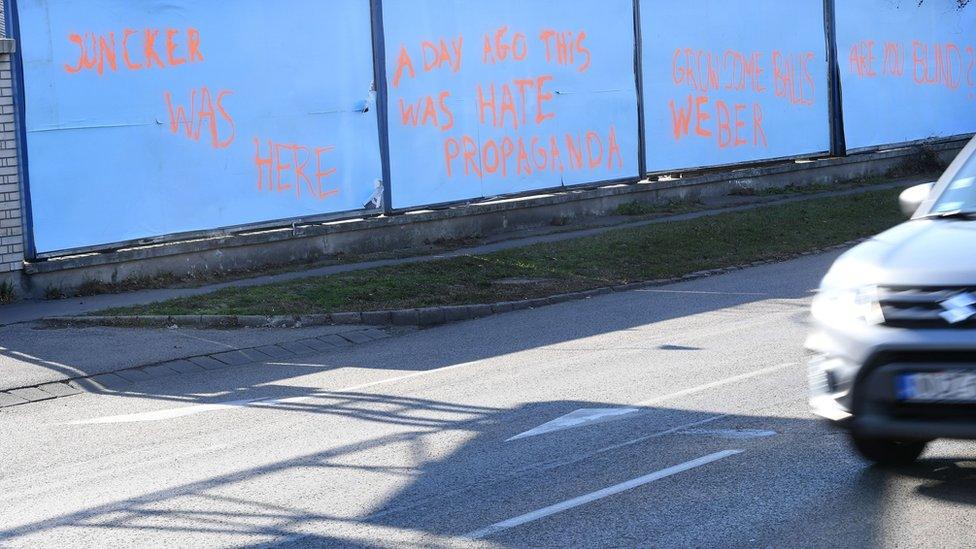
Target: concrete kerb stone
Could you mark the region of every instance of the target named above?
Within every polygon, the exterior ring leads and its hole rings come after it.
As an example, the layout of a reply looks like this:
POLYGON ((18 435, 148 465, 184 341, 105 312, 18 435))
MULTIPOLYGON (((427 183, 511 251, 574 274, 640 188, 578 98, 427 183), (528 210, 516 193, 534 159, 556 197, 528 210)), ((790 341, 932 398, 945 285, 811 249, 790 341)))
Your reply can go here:
POLYGON ((262 363, 272 359, 273 357, 264 352, 263 352, 256 348, 249 349, 243 349, 240 351, 251 359, 251 363, 262 363))
POLYGON ((503 314, 509 312, 515 311, 515 302, 500 302, 498 303, 492 304, 492 310, 494 314, 503 314))
POLYGON ((362 332, 349 332, 340 335, 344 338, 355 344, 362 344, 367 343, 374 340, 371 336, 362 332))
POLYGON ((161 365, 181 374, 192 373, 203 371, 202 367, 196 365, 189 361, 184 359, 185 360, 179 360, 166 362, 161 365))
POLYGON ((109 393, 126 391, 136 383, 159 378, 247 365, 294 357, 298 354, 311 354, 336 350, 356 344, 363 344, 390 337, 389 333, 374 326, 362 329, 310 339, 288 342, 256 348, 234 350, 145 365, 97 375, 58 382, 51 382, 36 386, 8 389, 0 392, 0 408, 17 406, 40 401, 66 397, 86 392, 109 393))
POLYGON ((430 307, 430 308, 417 309, 417 321, 416 325, 421 326, 433 326, 446 323, 446 313, 442 307, 430 307))
POLYGON ((0 408, 2 408, 27 404, 29 401, 16 396, 8 392, 0 392, 0 408))
POLYGON ((469 305, 470 310, 471 308, 473 318, 480 318, 490 316, 494 314, 493 310, 492 305, 488 304, 476 304, 474 305, 469 305))
POLYGON ((326 352, 336 349, 335 345, 325 342, 316 338, 310 338, 308 339, 301 340, 298 342, 305 346, 313 349, 318 352, 326 352))
POLYGON ((446 322, 456 322, 468 320, 474 318, 472 309, 468 306, 463 305, 459 306, 446 306, 441 308, 444 313, 446 322))
POLYGON ((331 335, 317 337, 319 340, 333 345, 337 347, 343 347, 350 346, 351 344, 350 340, 343 338, 336 334, 329 334, 331 335))
POLYGON ((329 315, 333 324, 340 325, 354 325, 363 323, 363 317, 361 312, 347 312, 345 313, 334 313, 329 315))
POLYGON ((296 355, 307 354, 319 351, 319 350, 311 346, 307 345, 300 341, 293 341, 280 343, 277 345, 296 355))
POLYGON ((419 325, 420 317, 419 311, 416 309, 407 309, 403 310, 393 311, 391 314, 391 324, 398 326, 414 326, 419 325))
POLYGON ((582 299, 581 295, 574 293, 568 294, 561 294, 549 297, 548 300, 548 304, 553 304, 551 305, 582 299))
POLYGON ((140 369, 129 369, 116 372, 116 375, 133 383, 152 379, 152 376, 140 369))
POLYGON ((592 290, 586 291, 581 293, 582 298, 585 299, 611 294, 613 289, 609 288, 599 288, 592 290))
POLYGON ((236 350, 234 351, 229 351, 210 355, 215 359, 228 365, 235 366, 239 366, 253 362, 251 358, 241 351, 236 350))
POLYGON ((77 380, 80 386, 88 390, 100 391, 107 390, 121 390, 132 384, 130 381, 113 373, 106 373, 77 380))
POLYGON ((50 383, 37 387, 41 390, 52 395, 57 398, 70 396, 84 392, 75 385, 69 382, 65 383, 50 383))
POLYGON ((28 402, 37 402, 57 398, 52 394, 44 391, 36 387, 30 387, 28 388, 14 389, 7 392, 12 395, 28 402))
POLYGON ((392 323, 392 311, 387 310, 385 311, 365 311, 361 313, 361 323, 368 325, 388 325, 392 323))
POLYGON ((153 379, 172 376, 177 374, 177 371, 170 368, 165 365, 156 365, 154 366, 149 366, 142 369, 143 372, 153 379))
POLYGON ((374 328, 370 328, 362 331, 361 333, 369 337, 373 340, 387 339, 392 335, 386 331, 374 328))
POLYGON ((336 319, 327 314, 287 316, 233 315, 185 315, 163 316, 154 315, 136 316, 98 316, 52 317, 41 320, 44 326, 54 328, 116 327, 125 328, 169 328, 173 327, 205 329, 274 328, 293 328, 322 326, 334 324, 361 324, 361 318, 357 313, 338 313, 336 319))
MULTIPOLYGON (((227 367, 229 365, 210 356, 202 356, 192 357, 188 359, 190 362, 207 370, 214 370, 227 367)), ((119 375, 121 375, 125 372, 120 372, 119 375)))

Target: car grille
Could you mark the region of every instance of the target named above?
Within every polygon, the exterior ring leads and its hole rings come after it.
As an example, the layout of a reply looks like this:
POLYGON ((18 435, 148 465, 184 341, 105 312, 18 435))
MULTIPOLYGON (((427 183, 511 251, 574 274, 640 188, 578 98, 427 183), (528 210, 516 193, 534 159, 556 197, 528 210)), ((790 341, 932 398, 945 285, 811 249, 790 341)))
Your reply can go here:
POLYGON ((918 328, 952 328, 971 329, 976 327, 976 317, 952 324, 942 316, 948 309, 943 306, 944 302, 966 292, 976 295, 976 288, 968 287, 942 288, 925 288, 883 287, 878 289, 878 300, 884 315, 886 325, 895 327, 918 328))

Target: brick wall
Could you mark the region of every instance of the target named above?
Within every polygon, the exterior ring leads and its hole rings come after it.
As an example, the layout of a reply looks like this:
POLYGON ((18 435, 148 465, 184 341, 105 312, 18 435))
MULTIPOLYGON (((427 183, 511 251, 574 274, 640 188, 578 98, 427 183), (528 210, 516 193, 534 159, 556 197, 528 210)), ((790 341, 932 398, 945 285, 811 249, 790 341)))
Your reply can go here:
MULTIPOLYGON (((9 40, 0 38, 0 281, 13 279, 23 267, 24 237, 22 198, 18 166, 17 141, 12 73, 13 43, 9 40)), ((18 285, 16 280, 12 281, 18 285)))

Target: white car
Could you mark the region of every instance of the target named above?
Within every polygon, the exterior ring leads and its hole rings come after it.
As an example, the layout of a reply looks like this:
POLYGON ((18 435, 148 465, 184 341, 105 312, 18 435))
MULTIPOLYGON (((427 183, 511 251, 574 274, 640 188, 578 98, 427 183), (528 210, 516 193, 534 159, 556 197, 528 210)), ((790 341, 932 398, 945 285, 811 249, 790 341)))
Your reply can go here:
POLYGON ((854 446, 868 460, 889 465, 912 463, 922 454, 928 442, 937 438, 976 439, 976 138, 969 143, 937 183, 914 187, 901 194, 901 205, 912 219, 848 251, 835 262, 823 281, 812 308, 814 330, 805 345, 814 355, 809 367, 813 412, 849 430, 854 446))

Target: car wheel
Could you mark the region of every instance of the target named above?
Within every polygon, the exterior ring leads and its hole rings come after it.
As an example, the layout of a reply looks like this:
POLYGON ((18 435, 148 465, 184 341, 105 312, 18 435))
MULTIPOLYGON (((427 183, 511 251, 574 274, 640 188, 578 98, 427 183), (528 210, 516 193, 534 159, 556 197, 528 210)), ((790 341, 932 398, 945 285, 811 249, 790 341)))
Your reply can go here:
POLYGON ((927 445, 927 441, 902 441, 889 439, 868 437, 859 435, 851 435, 852 441, 858 453, 866 459, 882 466, 908 465, 916 461, 924 451, 927 445))

